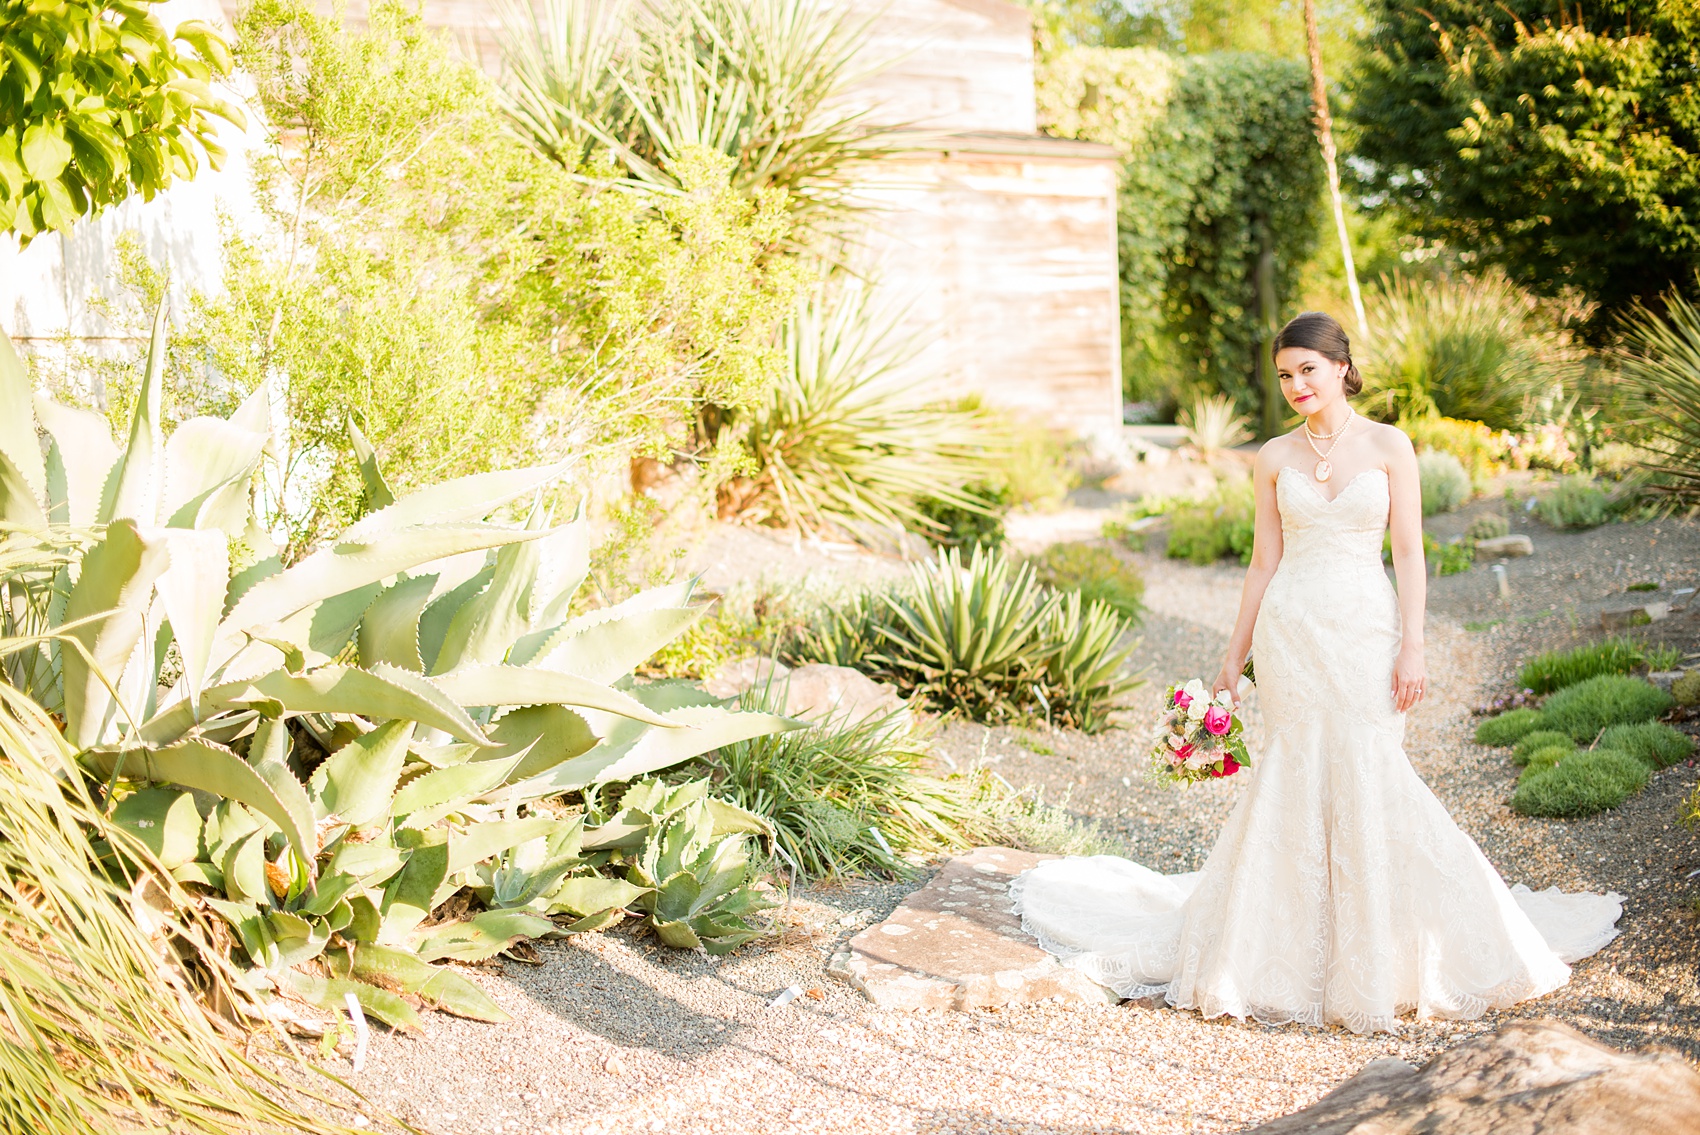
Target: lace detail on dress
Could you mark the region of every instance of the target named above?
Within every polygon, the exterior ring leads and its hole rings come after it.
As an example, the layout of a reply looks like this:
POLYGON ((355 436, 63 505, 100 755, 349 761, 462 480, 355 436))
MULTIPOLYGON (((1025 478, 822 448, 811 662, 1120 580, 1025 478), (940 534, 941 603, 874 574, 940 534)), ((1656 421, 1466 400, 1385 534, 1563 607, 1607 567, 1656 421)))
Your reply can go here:
POLYGON ((1167 877, 1115 856, 1047 861, 1010 889, 1025 929, 1068 964, 1127 997, 1162 992, 1177 1006, 1273 1023, 1339 1024, 1358 1032, 1396 1029, 1399 1014, 1467 1018, 1557 989, 1569 979, 1567 961, 1586 956, 1614 938, 1621 897, 1511 890, 1416 774, 1403 751, 1404 717, 1393 708, 1389 687, 1400 638, 1400 611, 1379 555, 1390 503, 1385 472, 1359 474, 1330 502, 1296 471, 1276 479, 1285 542, 1282 561, 1266 592, 1253 636, 1266 737, 1246 789, 1200 873, 1167 877))

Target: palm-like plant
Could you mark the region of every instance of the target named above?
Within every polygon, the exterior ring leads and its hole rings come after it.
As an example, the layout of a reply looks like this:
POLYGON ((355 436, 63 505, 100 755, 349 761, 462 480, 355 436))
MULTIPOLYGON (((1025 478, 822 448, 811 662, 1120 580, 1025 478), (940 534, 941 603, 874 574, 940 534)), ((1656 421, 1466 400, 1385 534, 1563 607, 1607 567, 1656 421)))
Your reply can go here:
POLYGON ((746 443, 760 468, 742 514, 749 520, 774 520, 809 529, 829 529, 834 526, 932 529, 938 526, 917 505, 929 497, 977 513, 989 507, 965 487, 984 475, 988 455, 1001 442, 976 412, 925 402, 907 368, 918 354, 916 339, 900 330, 901 311, 874 303, 866 286, 851 283, 835 288, 823 287, 801 300, 783 330, 786 366, 767 401, 750 416, 746 443))
POLYGON ((1652 486, 1685 503, 1700 503, 1700 312, 1686 299, 1674 293, 1668 296, 1662 316, 1644 308, 1633 315, 1619 360, 1625 380, 1641 404, 1645 431, 1644 444, 1654 452, 1652 486))
POLYGON ((544 155, 576 171, 598 149, 614 157, 632 185, 674 194, 682 190, 672 169, 691 147, 706 147, 733 159, 735 187, 749 193, 768 188, 785 191, 792 214, 806 226, 835 222, 850 208, 849 191, 857 167, 893 147, 896 130, 872 125, 844 95, 880 68, 867 61, 869 18, 807 0, 660 0, 642 5, 618 0, 546 0, 541 9, 504 0, 501 45, 506 71, 503 102, 515 129, 544 155))

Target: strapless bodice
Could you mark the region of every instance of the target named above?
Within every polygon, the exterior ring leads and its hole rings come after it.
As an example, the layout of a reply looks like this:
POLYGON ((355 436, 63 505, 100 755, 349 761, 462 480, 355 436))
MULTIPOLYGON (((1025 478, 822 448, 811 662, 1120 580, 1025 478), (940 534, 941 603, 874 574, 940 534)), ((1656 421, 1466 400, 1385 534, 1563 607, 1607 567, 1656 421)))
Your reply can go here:
POLYGON ((1283 530, 1282 569, 1287 570, 1311 568, 1334 569, 1371 566, 1381 571, 1381 551, 1389 517, 1390 495, 1387 473, 1380 469, 1365 470, 1352 478, 1330 501, 1302 470, 1286 465, 1277 475, 1277 502, 1283 530))

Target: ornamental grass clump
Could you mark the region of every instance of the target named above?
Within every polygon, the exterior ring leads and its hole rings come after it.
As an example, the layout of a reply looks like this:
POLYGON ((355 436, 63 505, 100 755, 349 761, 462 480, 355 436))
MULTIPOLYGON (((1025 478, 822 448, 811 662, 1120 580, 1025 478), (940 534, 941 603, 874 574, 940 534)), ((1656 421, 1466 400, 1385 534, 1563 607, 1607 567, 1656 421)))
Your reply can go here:
POLYGON ((1621 637, 1614 637, 1566 650, 1545 652, 1526 661, 1519 670, 1518 684, 1536 694, 1548 694, 1590 678, 1608 674, 1625 675, 1648 663, 1648 652, 1642 645, 1621 637))
POLYGON ((1515 743, 1512 754, 1512 762, 1519 766, 1529 765, 1533 753, 1556 746, 1568 750, 1574 749, 1575 745, 1566 733, 1546 729, 1538 729, 1525 735, 1515 743))
POLYGON ((1634 756, 1613 750, 1597 749, 1577 752, 1562 757, 1546 767, 1530 766, 1520 779, 1512 797, 1512 808, 1524 815, 1561 818, 1585 816, 1616 807, 1645 786, 1650 773, 1647 766, 1634 756))
POLYGON ((1513 745, 1526 735, 1544 727, 1545 723, 1541 711, 1529 708, 1519 708, 1483 721, 1477 726, 1474 736, 1478 744, 1497 747, 1513 745))
POLYGON ((1640 759, 1655 771, 1670 767, 1689 758, 1695 752, 1695 742, 1690 736, 1665 724, 1653 721, 1635 724, 1618 724, 1605 729, 1599 737, 1598 747, 1627 753, 1640 759))
MULTIPOLYGON (((899 857, 910 852, 929 853, 963 848, 994 836, 991 820, 976 806, 974 785, 958 777, 937 777, 924 770, 928 745, 910 734, 906 723, 890 715, 867 717, 855 722, 828 721, 803 730, 751 739, 724 746, 705 759, 717 795, 767 819, 773 826, 773 839, 802 879, 865 874, 904 876, 911 868, 899 857)), ((747 709, 777 713, 784 705, 783 679, 744 694, 741 704, 747 709)))
POLYGON ((1603 729, 1611 725, 1652 721, 1666 713, 1674 703, 1671 695, 1644 680, 1617 675, 1601 675, 1564 688, 1550 696, 1543 705, 1540 715, 1541 726, 1566 733, 1579 743, 1591 743, 1603 729))

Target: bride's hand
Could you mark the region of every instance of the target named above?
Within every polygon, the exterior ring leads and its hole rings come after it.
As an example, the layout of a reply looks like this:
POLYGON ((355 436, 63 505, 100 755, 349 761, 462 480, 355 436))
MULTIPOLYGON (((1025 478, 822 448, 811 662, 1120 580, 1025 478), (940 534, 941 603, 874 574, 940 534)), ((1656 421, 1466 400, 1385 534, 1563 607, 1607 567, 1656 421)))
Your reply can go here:
POLYGON ((1241 699, 1238 687, 1241 673, 1240 669, 1232 669, 1225 663, 1211 688, 1211 695, 1213 699, 1225 690, 1231 694, 1233 703, 1236 708, 1240 705, 1241 699))
POLYGON ((1426 671, 1421 646, 1402 648, 1395 663, 1392 685, 1392 694, 1396 710, 1402 713, 1409 711, 1425 695, 1426 671))

